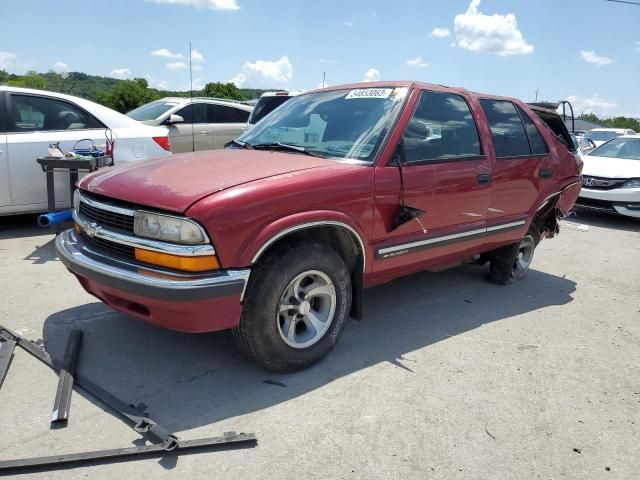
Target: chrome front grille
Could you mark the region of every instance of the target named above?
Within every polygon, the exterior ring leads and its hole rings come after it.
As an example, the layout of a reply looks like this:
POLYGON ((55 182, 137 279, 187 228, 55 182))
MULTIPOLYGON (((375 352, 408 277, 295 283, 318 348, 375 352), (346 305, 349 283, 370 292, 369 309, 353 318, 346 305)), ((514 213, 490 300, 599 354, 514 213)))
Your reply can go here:
POLYGON ((113 227, 131 233, 134 231, 134 217, 101 209, 97 207, 81 201, 79 208, 79 213, 89 220, 98 223, 99 225, 113 227))
POLYGON ((99 248, 110 252, 129 259, 135 259, 135 254, 134 247, 114 242, 100 238, 96 237, 90 237, 83 233, 82 232, 82 237, 84 241, 95 246, 99 248))

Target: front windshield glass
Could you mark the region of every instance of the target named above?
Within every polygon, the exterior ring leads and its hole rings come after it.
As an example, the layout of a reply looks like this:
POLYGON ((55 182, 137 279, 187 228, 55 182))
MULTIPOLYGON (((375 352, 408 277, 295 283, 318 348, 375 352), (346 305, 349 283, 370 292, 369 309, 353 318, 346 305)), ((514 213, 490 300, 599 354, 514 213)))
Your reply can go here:
POLYGON ((616 138, 592 151, 589 155, 594 156, 625 159, 640 160, 640 138, 616 138))
POLYGON ((127 113, 126 115, 135 120, 140 121, 148 121, 157 119, 166 112, 177 105, 177 103, 164 101, 160 100, 161 101, 155 101, 141 106, 127 113))
POLYGON ((280 143, 304 148, 307 152, 335 158, 353 159, 372 162, 400 109, 407 92, 407 87, 381 87, 318 92, 299 96, 291 99, 275 110, 261 121, 251 130, 242 135, 238 140, 254 147, 273 145, 280 143))
POLYGON ((610 131, 591 131, 585 134, 585 138, 588 138, 594 141, 608 141, 621 135, 621 133, 610 131))

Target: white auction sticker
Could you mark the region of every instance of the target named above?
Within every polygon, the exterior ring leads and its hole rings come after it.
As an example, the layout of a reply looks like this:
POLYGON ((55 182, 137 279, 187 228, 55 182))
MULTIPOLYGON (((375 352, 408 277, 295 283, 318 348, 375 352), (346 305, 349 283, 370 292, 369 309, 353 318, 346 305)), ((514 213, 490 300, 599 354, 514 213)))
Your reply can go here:
POLYGON ((345 99, 371 98, 387 98, 391 95, 392 89, 384 88, 386 89, 374 88, 370 88, 366 89, 360 89, 352 90, 346 95, 345 99))

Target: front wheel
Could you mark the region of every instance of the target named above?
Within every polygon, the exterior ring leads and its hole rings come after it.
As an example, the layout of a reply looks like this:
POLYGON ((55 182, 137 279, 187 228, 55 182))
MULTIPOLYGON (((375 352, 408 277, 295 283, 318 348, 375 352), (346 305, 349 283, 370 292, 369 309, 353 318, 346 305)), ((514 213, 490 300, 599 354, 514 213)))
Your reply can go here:
POLYGON ((520 280, 525 277, 530 267, 533 258, 534 252, 538 242, 536 236, 532 233, 528 233, 520 242, 497 249, 490 253, 490 263, 489 278, 490 282, 501 285, 506 285, 514 281, 520 280))
POLYGON ((348 269, 339 254, 328 245, 315 242, 295 241, 278 246, 254 267, 251 280, 246 293, 240 325, 233 332, 239 347, 252 359, 270 371, 289 372, 310 366, 324 357, 336 344, 344 328, 351 306, 351 283, 348 269))

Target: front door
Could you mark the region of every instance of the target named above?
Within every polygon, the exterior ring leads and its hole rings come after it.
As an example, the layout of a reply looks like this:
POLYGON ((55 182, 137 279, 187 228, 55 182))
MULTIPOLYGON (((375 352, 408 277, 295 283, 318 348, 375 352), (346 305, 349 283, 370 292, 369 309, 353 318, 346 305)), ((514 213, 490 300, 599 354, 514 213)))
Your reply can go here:
POLYGON ((169 135, 173 153, 183 153, 196 151, 209 150, 213 149, 213 124, 208 120, 207 103, 192 102, 176 112, 176 114, 183 118, 183 122, 173 124, 169 126, 169 135))
POLYGON ((482 245, 490 193, 491 160, 482 150, 476 124, 466 99, 457 93, 426 91, 421 92, 413 115, 405 129, 402 142, 404 147, 406 166, 388 165, 376 170, 376 203, 379 211, 398 211, 401 204, 421 210, 423 214, 392 231, 390 221, 385 232, 378 232, 374 271, 391 270, 428 263, 437 258, 438 262, 447 257, 458 257, 468 251, 476 250, 482 245))

